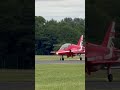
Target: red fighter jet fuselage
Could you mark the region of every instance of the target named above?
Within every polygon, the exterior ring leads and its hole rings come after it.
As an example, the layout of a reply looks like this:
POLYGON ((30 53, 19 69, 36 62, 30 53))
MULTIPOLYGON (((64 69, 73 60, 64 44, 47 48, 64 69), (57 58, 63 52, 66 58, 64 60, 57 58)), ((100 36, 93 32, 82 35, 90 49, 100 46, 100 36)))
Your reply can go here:
POLYGON ((82 45, 83 41, 83 35, 82 35, 79 40, 77 45, 69 43, 63 44, 60 49, 56 52, 56 54, 61 56, 60 59, 60 60, 64 60, 64 57, 62 56, 66 55, 68 57, 72 57, 76 55, 79 55, 80 56, 80 60, 82 60, 81 54, 85 54, 85 47, 82 45))
POLYGON ((104 64, 107 68, 108 79, 110 83, 113 79, 113 77, 111 73, 111 65, 116 64, 114 63, 119 63, 119 58, 120 58, 119 54, 120 50, 116 49, 114 46, 114 44, 112 40, 115 38, 115 32, 114 28, 115 26, 115 22, 112 22, 109 27, 105 37, 104 36, 104 40, 102 44, 100 45, 93 44, 91 43, 86 43, 86 53, 85 57, 86 63, 86 70, 87 74, 89 74, 90 76, 91 72, 95 72, 102 68, 102 67, 104 64))

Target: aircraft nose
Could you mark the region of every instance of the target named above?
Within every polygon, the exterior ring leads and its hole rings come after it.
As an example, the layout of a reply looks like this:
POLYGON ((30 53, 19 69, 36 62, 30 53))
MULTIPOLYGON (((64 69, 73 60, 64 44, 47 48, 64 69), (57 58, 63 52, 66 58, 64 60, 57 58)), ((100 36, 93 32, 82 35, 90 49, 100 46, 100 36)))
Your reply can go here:
POLYGON ((58 55, 58 52, 55 53, 58 55))

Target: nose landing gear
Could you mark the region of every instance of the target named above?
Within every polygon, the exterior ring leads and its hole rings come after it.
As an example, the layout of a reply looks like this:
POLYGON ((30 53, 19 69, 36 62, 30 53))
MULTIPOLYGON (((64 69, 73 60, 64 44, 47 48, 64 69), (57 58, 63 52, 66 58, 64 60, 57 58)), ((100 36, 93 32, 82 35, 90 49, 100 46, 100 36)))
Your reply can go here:
POLYGON ((81 61, 82 59, 81 54, 79 54, 79 57, 81 61))

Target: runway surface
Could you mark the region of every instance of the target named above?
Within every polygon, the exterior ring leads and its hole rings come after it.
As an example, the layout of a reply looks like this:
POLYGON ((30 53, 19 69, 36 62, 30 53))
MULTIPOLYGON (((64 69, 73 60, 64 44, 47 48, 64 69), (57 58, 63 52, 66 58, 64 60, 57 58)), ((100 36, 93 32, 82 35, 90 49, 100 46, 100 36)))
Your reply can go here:
POLYGON ((108 81, 86 81, 86 90, 120 90, 120 81, 106 82, 108 81))
POLYGON ((118 66, 116 68, 112 67, 111 72, 112 70, 113 77, 113 81, 112 82, 108 82, 107 75, 107 70, 100 70, 91 74, 90 76, 86 75, 86 83, 85 81, 86 86, 86 90, 120 90, 120 70, 118 66))
POLYGON ((33 82, 0 82, 0 90, 34 90, 35 88, 35 83, 33 82))
POLYGON ((66 60, 62 61, 58 60, 35 60, 35 64, 84 64, 85 62, 85 60, 79 61, 81 60, 66 60))

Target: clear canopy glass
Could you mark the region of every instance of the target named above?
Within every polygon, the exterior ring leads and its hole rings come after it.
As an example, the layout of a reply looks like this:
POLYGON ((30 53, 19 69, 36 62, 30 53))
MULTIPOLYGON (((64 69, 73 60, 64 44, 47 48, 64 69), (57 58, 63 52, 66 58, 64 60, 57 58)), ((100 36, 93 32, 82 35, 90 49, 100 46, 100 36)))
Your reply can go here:
POLYGON ((63 44, 60 49, 60 50, 64 50, 66 48, 70 45, 72 44, 70 43, 65 43, 67 44, 63 44))

